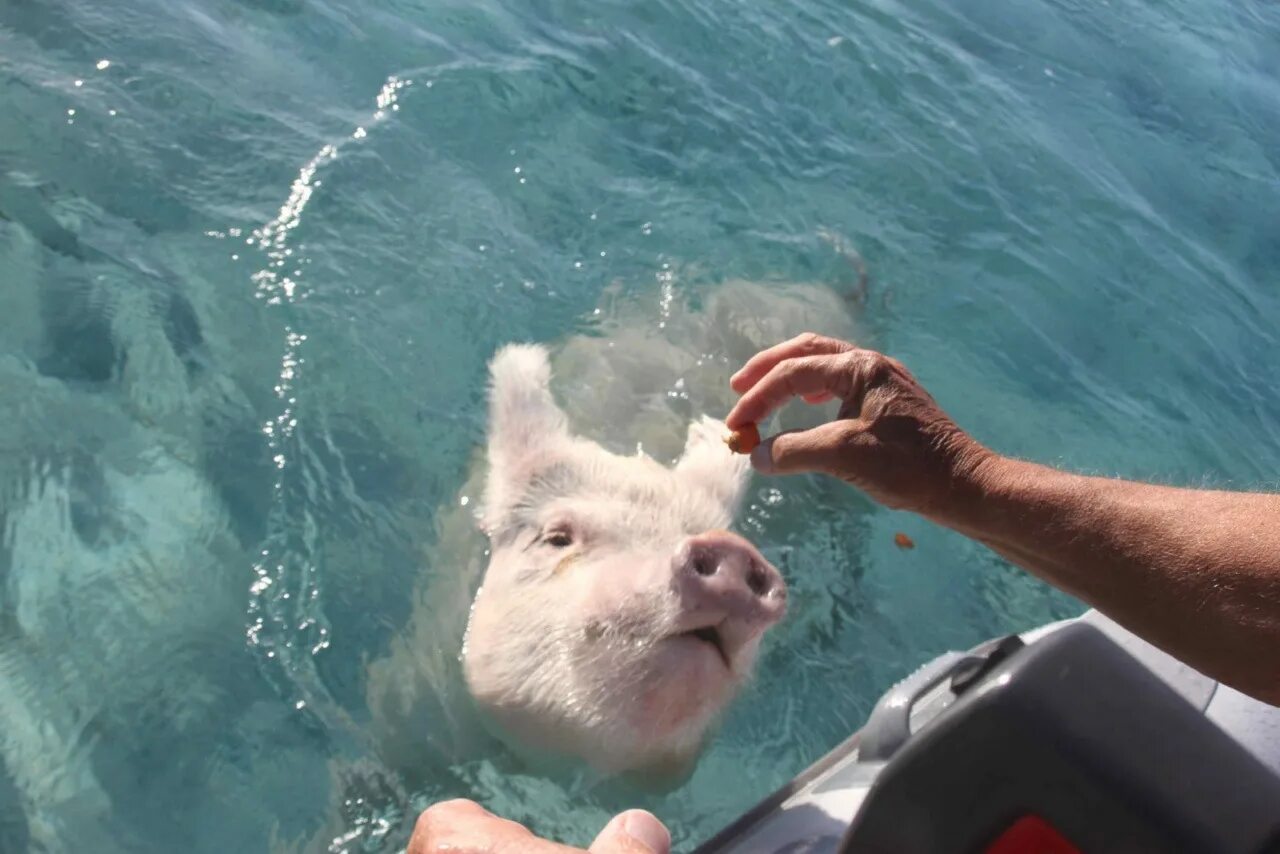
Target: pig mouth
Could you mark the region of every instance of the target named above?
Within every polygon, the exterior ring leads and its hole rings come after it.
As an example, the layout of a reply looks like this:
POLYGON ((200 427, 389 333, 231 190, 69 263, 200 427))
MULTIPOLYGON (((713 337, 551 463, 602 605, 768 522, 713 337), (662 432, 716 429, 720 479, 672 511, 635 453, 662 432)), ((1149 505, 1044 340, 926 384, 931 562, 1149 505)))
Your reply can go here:
POLYGON ((718 655, 726 669, 732 670, 731 661, 725 646, 723 638, 717 626, 705 626, 682 633, 677 637, 687 637, 701 643, 710 645, 718 655))

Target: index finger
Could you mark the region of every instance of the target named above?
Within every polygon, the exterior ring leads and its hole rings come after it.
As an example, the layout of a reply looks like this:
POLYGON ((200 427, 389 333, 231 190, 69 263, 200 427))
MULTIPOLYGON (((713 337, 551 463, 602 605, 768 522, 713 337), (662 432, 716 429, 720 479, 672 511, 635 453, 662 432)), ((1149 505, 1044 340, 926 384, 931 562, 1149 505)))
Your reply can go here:
POLYGON ((735 431, 750 423, 757 423, 794 397, 819 395, 828 393, 846 400, 855 395, 860 376, 850 363, 847 355, 843 352, 830 355, 791 358, 776 364, 740 398, 725 419, 726 427, 735 431))
POLYGON ((730 387, 740 394, 747 392, 775 366, 788 359, 804 356, 828 355, 848 351, 855 349, 854 345, 835 339, 811 333, 804 333, 784 342, 759 352, 754 356, 737 372, 730 379, 730 387))

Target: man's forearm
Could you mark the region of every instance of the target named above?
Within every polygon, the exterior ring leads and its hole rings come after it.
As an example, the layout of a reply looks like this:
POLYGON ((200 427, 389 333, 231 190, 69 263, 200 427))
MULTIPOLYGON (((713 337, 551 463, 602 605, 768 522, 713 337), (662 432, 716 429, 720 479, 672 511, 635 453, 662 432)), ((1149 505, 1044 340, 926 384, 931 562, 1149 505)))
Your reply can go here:
POLYGON ((1090 604, 1143 637, 1210 676, 1268 702, 1280 704, 1280 495, 1187 490, 1076 475, 994 456, 983 464, 952 506, 935 516, 935 520, 982 542, 1015 563, 1090 604))
POLYGON ((900 361, 823 336, 804 334, 755 354, 730 381, 741 397, 725 420, 730 430, 756 424, 794 397, 818 400, 833 396, 842 402, 836 419, 809 430, 784 432, 769 438, 752 452, 752 465, 764 473, 781 474, 816 471, 840 478, 889 508, 914 511, 981 541, 1046 580, 1069 591, 1187 663, 1228 684, 1280 705, 1280 496, 1183 490, 1072 475, 996 456, 959 429, 900 361))

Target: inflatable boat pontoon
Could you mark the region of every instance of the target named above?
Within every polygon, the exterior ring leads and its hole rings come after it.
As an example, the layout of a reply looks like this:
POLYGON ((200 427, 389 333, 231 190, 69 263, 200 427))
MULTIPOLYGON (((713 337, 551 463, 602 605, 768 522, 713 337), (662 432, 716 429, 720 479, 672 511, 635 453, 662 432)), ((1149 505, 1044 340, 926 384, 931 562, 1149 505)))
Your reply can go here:
POLYGON ((967 652, 943 654, 898 684, 881 699, 861 730, 698 849, 698 854, 1057 854, 1109 852, 1202 852, 1218 854, 1275 854, 1280 851, 1280 712, 1207 678, 1092 611, 1082 617, 989 642, 967 652))

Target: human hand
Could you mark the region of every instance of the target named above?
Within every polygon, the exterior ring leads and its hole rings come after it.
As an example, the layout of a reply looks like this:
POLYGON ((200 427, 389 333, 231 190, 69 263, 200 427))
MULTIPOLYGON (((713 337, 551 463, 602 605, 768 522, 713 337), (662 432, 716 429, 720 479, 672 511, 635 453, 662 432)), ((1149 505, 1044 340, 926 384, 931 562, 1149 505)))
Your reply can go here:
MULTIPOLYGON (((467 800, 452 800, 435 804, 424 811, 417 820, 406 854, 573 854, 583 854, 583 850, 543 840, 518 823, 493 815, 478 804, 467 800)), ((670 854, 670 838, 666 828, 651 814, 641 810, 629 810, 614 817, 594 840, 589 849, 590 854, 670 854)))
POLYGON ((731 379, 731 387, 743 396, 724 420, 731 431, 762 420, 795 396, 816 404, 836 397, 843 401, 836 419, 809 430, 783 433, 764 441, 751 453, 752 466, 765 473, 821 472, 844 479, 887 507, 917 512, 938 520, 974 482, 974 478, 993 454, 958 428, 899 361, 845 342, 807 333, 756 354, 731 379))

